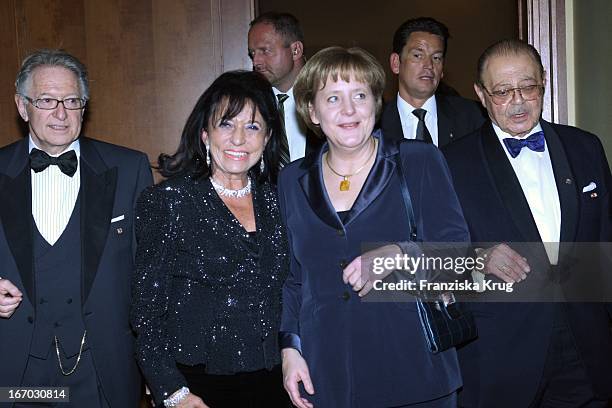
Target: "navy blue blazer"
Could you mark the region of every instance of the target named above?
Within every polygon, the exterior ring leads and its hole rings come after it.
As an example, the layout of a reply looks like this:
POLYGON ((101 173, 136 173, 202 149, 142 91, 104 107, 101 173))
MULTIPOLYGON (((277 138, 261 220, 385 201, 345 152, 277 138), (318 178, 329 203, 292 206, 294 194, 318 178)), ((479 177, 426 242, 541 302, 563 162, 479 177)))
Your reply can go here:
MULTIPOLYGON (((82 297, 81 301, 83 318, 87 331, 87 339, 102 389, 111 407, 136 407, 139 403, 141 379, 134 356, 134 337, 129 325, 130 291, 135 245, 133 234, 134 205, 141 190, 153 182, 147 155, 129 149, 82 137, 80 141, 81 205, 82 297), (111 219, 122 215, 124 219, 111 224, 111 219)), ((0 149, 0 218, 2 229, 0 233, 0 274, 17 286, 24 295, 22 302, 10 318, 0 320, 0 359, 2 363, 0 382, 3 386, 19 386, 26 368, 36 315, 36 289, 33 266, 31 182, 28 149, 28 137, 0 149)), ((0 403, 0 408, 11 405, 0 403)))
MULTIPOLYGON (((541 378, 551 334, 556 305, 552 303, 500 303, 496 304, 470 304, 478 327, 479 339, 458 350, 465 386, 460 395, 461 405, 468 407, 527 407, 534 397, 541 378)), ((473 242, 533 243, 540 243, 541 239, 529 207, 518 180, 489 120, 477 131, 442 149, 447 159, 473 242)), ((561 211, 561 242, 610 242, 611 220, 610 193, 612 182, 608 165, 601 143, 594 135, 572 127, 548 123, 542 120, 541 125, 544 132, 559 195, 561 211), (596 190, 583 193, 582 189, 593 181, 597 186, 596 190)), ((611 309, 608 303, 564 303, 560 305, 565 312, 578 349, 597 394, 602 398, 612 397, 612 337, 609 327, 611 309)), ((525 282, 551 268, 542 249, 538 250, 539 245, 530 245, 531 253, 522 253, 529 261, 532 271, 525 282)), ((583 273, 588 271, 567 267, 567 260, 560 251, 559 265, 553 272, 561 275, 583 273)))
POLYGON ((284 286, 281 331, 299 336, 303 355, 308 364, 315 391, 313 396, 303 395, 319 407, 390 407, 425 401, 449 394, 462 386, 455 349, 433 355, 427 348, 414 303, 370 302, 362 300, 342 280, 342 272, 345 265, 362 253, 362 244, 408 241, 409 231, 394 156, 400 154, 405 164, 405 171, 420 235, 423 241, 448 242, 467 242, 469 237, 443 156, 434 146, 419 142, 405 143, 386 143, 380 134, 376 161, 344 224, 340 220, 327 195, 321 172, 322 154, 328 149, 326 144, 316 156, 292 163, 282 170, 279 180, 279 197, 282 215, 287 227, 291 260, 290 273, 284 286))

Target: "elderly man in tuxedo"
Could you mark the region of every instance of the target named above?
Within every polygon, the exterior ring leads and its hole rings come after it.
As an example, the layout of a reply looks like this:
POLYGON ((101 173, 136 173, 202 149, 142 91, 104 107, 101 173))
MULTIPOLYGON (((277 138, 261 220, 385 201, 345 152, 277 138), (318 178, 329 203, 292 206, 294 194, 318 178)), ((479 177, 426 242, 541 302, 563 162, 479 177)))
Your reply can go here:
POLYGON ((386 105, 381 120, 381 125, 385 139, 398 142, 404 138, 421 140, 441 147, 478 128, 485 119, 481 110, 475 102, 458 96, 448 95, 437 92, 443 75, 444 62, 446 55, 449 32, 445 25, 430 17, 421 17, 408 20, 398 27, 393 37, 393 51, 390 56, 390 65, 392 72, 398 76, 398 94, 396 99, 386 105))
POLYGON ((568 297, 570 277, 582 276, 584 281, 592 278, 591 270, 570 265, 571 259, 564 248, 585 243, 610 242, 610 201, 611 175, 601 143, 595 135, 573 127, 554 124, 541 119, 545 81, 545 73, 538 52, 530 45, 517 40, 504 40, 489 47, 480 58, 475 89, 490 118, 481 128, 443 149, 445 153, 473 242, 500 243, 483 246, 475 249, 484 260, 487 279, 514 283, 517 292, 536 287, 528 301, 514 302, 511 296, 506 302, 471 303, 480 338, 458 351, 465 387, 460 396, 463 407, 605 407, 612 394, 612 338, 609 324, 612 311, 609 303, 603 301, 587 303, 574 301, 568 297))
MULTIPOLYGON (((86 138, 80 132, 89 95, 86 67, 73 56, 61 50, 38 50, 25 59, 17 76, 15 101, 20 115, 29 127, 29 136, 0 150, 0 302, 0 385, 12 387, 69 387, 69 402, 62 407, 138 407, 141 381, 134 357, 134 340, 128 319, 134 244, 132 227, 134 203, 141 190, 153 181, 147 158, 143 153, 86 138)), ((28 406, 27 402, 16 401, 15 407, 28 406)))

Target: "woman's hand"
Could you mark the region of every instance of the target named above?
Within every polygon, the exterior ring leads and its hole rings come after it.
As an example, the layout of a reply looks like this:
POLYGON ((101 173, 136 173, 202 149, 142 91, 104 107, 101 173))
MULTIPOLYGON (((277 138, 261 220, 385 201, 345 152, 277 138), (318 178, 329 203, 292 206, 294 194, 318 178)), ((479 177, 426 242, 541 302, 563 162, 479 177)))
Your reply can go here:
MULTIPOLYGON (((399 246, 394 244, 390 244, 367 252, 356 258, 347 265, 343 271, 343 279, 344 283, 351 285, 352 289, 357 292, 360 297, 364 296, 373 288, 372 278, 374 274, 373 266, 376 258, 390 258, 395 259, 396 256, 403 254, 399 246)), ((394 269, 386 269, 380 274, 376 273, 375 278, 382 279, 391 273, 394 269)))
POLYGON ((205 404, 200 397, 199 397, 194 394, 190 393, 175 407, 180 408, 210 408, 205 404))
POLYGON ((282 361, 283 381, 284 387, 289 395, 294 406, 301 408, 312 408, 315 406, 305 398, 301 397, 299 389, 299 382, 303 382, 304 388, 309 395, 314 395, 314 388, 312 384, 307 364, 304 359, 298 351, 292 348, 286 348, 281 351, 282 361))

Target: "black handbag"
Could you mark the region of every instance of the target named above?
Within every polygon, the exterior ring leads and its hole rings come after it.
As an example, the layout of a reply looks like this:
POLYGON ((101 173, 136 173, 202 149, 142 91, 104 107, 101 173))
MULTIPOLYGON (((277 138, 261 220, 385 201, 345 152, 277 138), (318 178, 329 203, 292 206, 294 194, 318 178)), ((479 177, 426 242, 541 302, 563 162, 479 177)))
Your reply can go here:
MULTIPOLYGON (((463 308, 461 304, 456 301, 451 291, 438 295, 433 299, 424 299, 418 295, 417 300, 417 309, 425 338, 430 350, 434 354, 465 343, 476 338, 477 334, 476 324, 471 313, 463 308)), ((410 240, 417 242, 417 229, 410 195, 404 173, 403 165, 399 152, 395 157, 405 207, 410 227, 410 240)))

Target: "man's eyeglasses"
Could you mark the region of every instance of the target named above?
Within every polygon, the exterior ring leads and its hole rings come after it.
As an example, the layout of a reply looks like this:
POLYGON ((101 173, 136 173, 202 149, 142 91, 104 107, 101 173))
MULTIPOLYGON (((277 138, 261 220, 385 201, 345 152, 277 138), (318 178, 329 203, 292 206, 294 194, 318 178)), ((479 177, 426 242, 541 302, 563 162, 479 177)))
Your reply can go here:
POLYGON ((58 107, 61 102, 65 109, 70 110, 77 110, 81 109, 85 107, 87 101, 84 99, 74 97, 66 98, 61 100, 52 98, 45 98, 33 99, 27 96, 19 94, 24 98, 31 104, 35 107, 39 109, 46 110, 52 110, 58 107))
POLYGON ((528 101, 537 99, 541 94, 544 87, 541 85, 534 84, 521 87, 503 89, 489 92, 482 84, 481 88, 491 97, 493 102, 498 105, 502 105, 507 103, 514 99, 517 90, 519 94, 523 99, 528 101))

